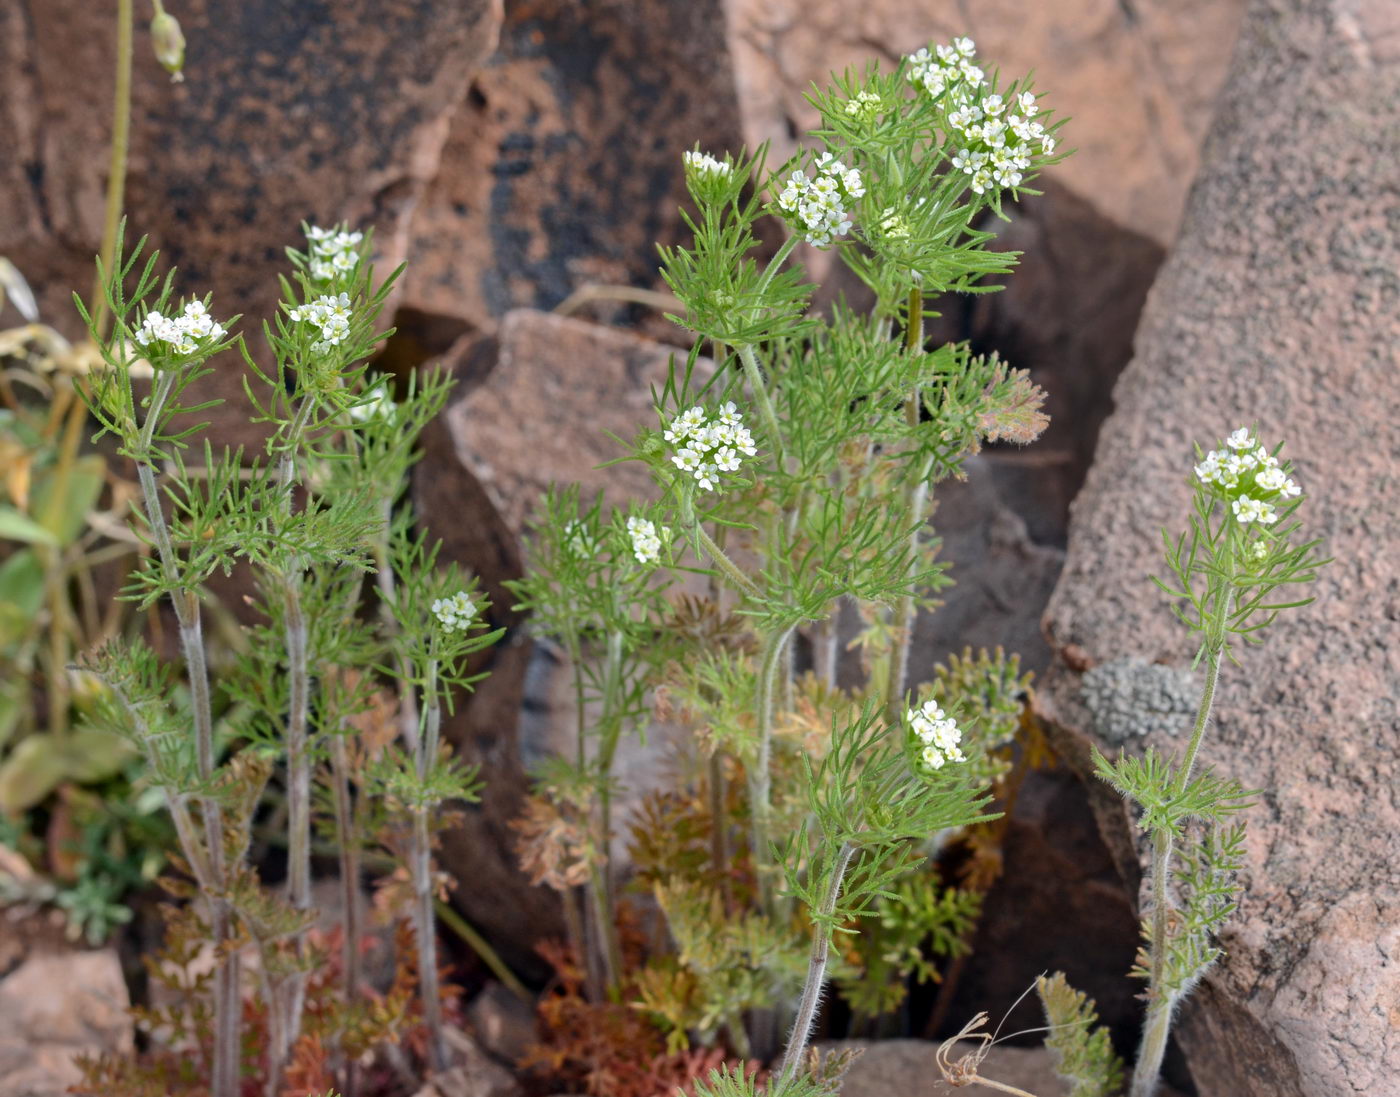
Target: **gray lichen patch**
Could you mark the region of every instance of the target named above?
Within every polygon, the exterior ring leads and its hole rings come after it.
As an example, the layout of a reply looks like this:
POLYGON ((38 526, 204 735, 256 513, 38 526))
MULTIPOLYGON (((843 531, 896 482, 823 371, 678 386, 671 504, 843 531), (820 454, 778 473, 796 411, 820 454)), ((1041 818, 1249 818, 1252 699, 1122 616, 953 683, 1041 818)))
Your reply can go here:
POLYGON ((1200 686, 1195 674, 1188 669, 1150 663, 1139 656, 1127 656, 1095 666, 1084 674, 1081 686, 1081 697, 1094 722, 1094 729, 1103 740, 1116 745, 1151 734, 1183 735, 1189 730, 1200 694, 1200 686))

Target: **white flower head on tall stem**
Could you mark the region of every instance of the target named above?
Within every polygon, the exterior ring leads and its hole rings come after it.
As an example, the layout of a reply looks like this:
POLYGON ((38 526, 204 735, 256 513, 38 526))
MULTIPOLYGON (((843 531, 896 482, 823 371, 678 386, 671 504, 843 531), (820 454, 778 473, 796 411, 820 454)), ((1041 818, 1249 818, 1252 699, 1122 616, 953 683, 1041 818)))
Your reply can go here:
POLYGON ((631 540, 633 554, 639 563, 649 566, 659 563, 663 546, 662 534, 664 529, 659 533, 655 524, 651 521, 634 515, 627 518, 626 527, 631 540))
POLYGON ((224 326, 213 318, 202 301, 193 300, 186 303, 180 313, 169 317, 154 311, 147 313, 140 328, 134 334, 135 342, 150 352, 173 354, 182 357, 194 356, 201 348, 217 342, 227 333, 224 326))
POLYGON ((906 721, 919 746, 919 756, 924 765, 933 770, 940 769, 949 762, 960 762, 966 760, 960 746, 962 734, 955 721, 947 715, 937 702, 931 699, 918 707, 909 709, 906 714, 906 721))
POLYGON ((460 591, 450 597, 436 599, 432 604, 432 611, 445 631, 450 632, 465 631, 477 614, 476 606, 466 591, 460 591))
POLYGON ((690 475, 702 491, 714 491, 723 483, 723 477, 740 472, 742 464, 741 456, 756 457, 757 450, 750 432, 743 424, 742 416, 732 401, 712 412, 699 404, 676 416, 663 431, 663 439, 678 447, 670 459, 677 469, 690 475))

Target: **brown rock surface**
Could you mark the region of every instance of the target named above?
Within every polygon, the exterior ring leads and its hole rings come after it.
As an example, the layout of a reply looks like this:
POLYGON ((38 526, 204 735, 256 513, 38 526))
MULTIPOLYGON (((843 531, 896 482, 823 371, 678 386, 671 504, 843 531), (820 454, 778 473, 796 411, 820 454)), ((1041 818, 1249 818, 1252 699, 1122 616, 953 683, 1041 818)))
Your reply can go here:
POLYGON ((0 1097, 60 1097, 82 1077, 72 1060, 79 1055, 131 1051, 133 1035, 127 988, 115 950, 55 951, 38 947, 0 979, 0 1097))
MULTIPOLYGON (((286 245, 300 245, 299 223, 344 220, 377 227, 379 248, 391 265, 404 257, 408 219, 436 168, 450 117, 467 92, 468 78, 495 43, 501 0, 348 2, 326 5, 250 0, 231 7, 206 0, 183 0, 177 13, 188 43, 185 83, 172 85, 152 55, 144 10, 137 17, 127 210, 133 236, 148 232, 167 262, 180 266, 182 292, 214 292, 216 315, 243 314, 250 333, 275 307, 286 245)), ((89 295, 102 227, 115 36, 112 6, 61 0, 25 0, 0 7, 0 195, 0 248, 34 284, 46 318, 73 333, 79 324, 68 297, 73 289, 89 295)), ((232 358, 209 385, 237 406, 226 432, 238 438, 245 402, 232 358)))
MULTIPOLYGON (((1242 908, 1222 938, 1229 955, 1184 1008, 1178 1033, 1202 1097, 1309 1097, 1391 1093, 1400 1074, 1400 771, 1400 650, 1393 644, 1400 612, 1400 514, 1392 504, 1400 446, 1400 284, 1395 265, 1400 213, 1394 174, 1400 151, 1400 16, 1393 3, 1259 0, 1252 6, 1178 245, 1153 289, 1136 344, 1138 355, 1119 383, 1088 482, 1075 505, 1067 565, 1045 621, 1057 649, 1075 645, 1095 663, 1132 655, 1182 666, 1192 657, 1191 643, 1144 577, 1160 557, 1159 527, 1185 523, 1191 441, 1209 442, 1239 424, 1257 423, 1265 439, 1285 439, 1307 492, 1303 516, 1337 560, 1323 571, 1314 605, 1287 613, 1259 649, 1241 651, 1242 668, 1227 666, 1202 761, 1265 792, 1251 812, 1242 908)), ((1079 674, 1060 667, 1042 697, 1064 728, 1062 747, 1082 762, 1093 727, 1079 696, 1079 674)), ((1095 796, 1100 822, 1134 891, 1139 867, 1122 804, 1101 789, 1095 796)), ((1148 742, 1160 749, 1181 749, 1181 738, 1157 733, 1148 742)))
POLYGON ((1056 170, 1058 178, 1114 219, 1165 245, 1172 239, 1244 7, 1244 0, 1073 0, 1051 4, 1009 0, 933 5, 887 0, 867 0, 854 6, 841 0, 728 0, 730 35, 747 142, 774 141, 776 155, 786 156, 796 135, 813 128, 816 116, 803 97, 813 83, 878 55, 888 64, 924 45, 967 33, 976 40, 980 56, 1012 77, 1032 70, 1058 112, 1073 119, 1063 136, 1079 152, 1056 170))
POLYGON ((580 285, 591 282, 659 285, 655 245, 676 241, 684 228, 676 209, 684 196, 682 153, 697 141, 706 147, 737 147, 742 139, 720 0, 652 0, 643 7, 628 0, 512 0, 507 9, 498 52, 475 79, 471 94, 452 122, 440 168, 415 218, 407 298, 422 309, 460 317, 478 329, 489 329, 504 312, 515 307, 552 308, 580 285))
POLYGON ((650 476, 639 462, 599 469, 595 466, 622 456, 618 446, 605 431, 629 440, 642 427, 656 427, 650 386, 664 383, 668 361, 676 350, 636 336, 579 320, 528 310, 514 310, 502 319, 496 363, 484 379, 444 412, 443 425, 451 437, 457 461, 475 477, 505 528, 518 538, 546 485, 578 482, 587 496, 602 488, 609 503, 617 504, 655 493, 650 476))

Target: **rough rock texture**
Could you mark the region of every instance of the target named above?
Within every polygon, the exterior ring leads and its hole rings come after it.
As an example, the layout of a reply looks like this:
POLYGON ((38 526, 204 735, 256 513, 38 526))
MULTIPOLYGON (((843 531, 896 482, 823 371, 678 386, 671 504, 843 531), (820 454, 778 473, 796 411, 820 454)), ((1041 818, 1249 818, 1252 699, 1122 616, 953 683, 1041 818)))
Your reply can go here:
POLYGON ((1039 670, 1049 663, 1049 652, 1037 624, 1064 562, 1062 550, 1033 543, 1024 520, 998 495, 993 458, 983 454, 966 462, 967 481, 941 483, 934 493, 937 504, 931 523, 943 540, 938 558, 949 562, 954 585, 940 594, 943 604, 934 611, 920 614, 915 628, 910 670, 918 682, 928 679, 933 665, 969 645, 975 648, 1000 646, 1021 656, 1026 667, 1039 670))
POLYGON ((1165 255, 1161 247, 1149 238, 1106 217, 1093 202, 1077 196, 1067 185, 1072 181, 1066 170, 1077 156, 1037 181, 1044 193, 1006 207, 1007 223, 988 216, 982 227, 997 234, 994 249, 1022 253, 1011 275, 998 279, 1006 288, 991 294, 950 296, 936 305, 945 315, 931 326, 934 339, 967 339, 978 353, 995 352, 1018 368, 1027 368, 1048 396, 1049 429, 1032 445, 1023 449, 1007 443, 988 449, 998 493, 1026 522, 1032 540, 1063 547, 1067 535, 1068 509, 1088 470, 1099 428, 1112 409, 1112 386, 1132 356, 1134 335, 1149 290, 1165 255))
POLYGON ((61 1097, 81 1076, 73 1061, 75 1055, 130 1051, 133 1037, 127 989, 116 952, 112 949, 93 951, 55 951, 35 947, 19 965, 7 970, 0 980, 0 1097, 61 1097))
MULTIPOLYGON (((594 466, 619 455, 604 429, 628 438, 651 417, 650 385, 663 381, 671 349, 636 336, 545 313, 517 309, 504 316, 498 336, 462 380, 461 395, 424 434, 424 459, 414 474, 414 503, 431 536, 443 538, 443 555, 480 575, 491 602, 493 623, 509 628, 508 638, 487 654, 480 668, 491 673, 445 725, 463 760, 482 765, 484 803, 467 809, 466 824, 443 835, 442 863, 462 882, 453 899, 514 965, 538 968, 532 949, 543 936, 562 933, 557 897, 547 889, 530 887, 516 866, 509 820, 518 817, 528 784, 525 766, 534 752, 550 749, 564 719, 554 700, 566 669, 542 646, 531 645, 501 581, 522 575, 524 521, 547 484, 581 482, 586 493, 604 487, 611 503, 654 493, 648 474, 636 463, 599 471, 594 466)), ((638 765, 656 766, 645 753, 638 765)))
POLYGON ((651 0, 642 12, 631 0, 510 0, 498 52, 478 76, 463 109, 453 118, 441 167, 413 223, 413 265, 408 276, 407 299, 426 311, 459 317, 481 330, 512 307, 550 308, 588 282, 659 284, 655 244, 675 242, 684 227, 676 210, 684 196, 682 153, 697 141, 706 147, 737 147, 742 138, 720 0, 651 0))
POLYGON ((1057 170, 1059 178, 1109 216, 1164 244, 1172 240, 1246 0, 1063 0, 1054 4, 1004 0, 949 4, 911 4, 897 0, 866 0, 856 6, 839 0, 728 0, 729 29, 748 142, 774 141, 776 155, 787 156, 795 136, 813 128, 816 115, 803 98, 812 82, 825 83, 830 72, 863 65, 874 55, 889 63, 924 45, 967 33, 977 41, 979 55, 1011 78, 1035 70, 1037 86, 1061 114, 1074 119, 1063 135, 1079 152, 1057 170))
POLYGON ((602 488, 609 503, 655 493, 648 472, 635 462, 600 470, 594 466, 622 455, 606 431, 628 440, 642 427, 656 427, 650 386, 663 384, 673 348, 579 320, 528 310, 514 310, 501 321, 496 364, 483 380, 444 413, 445 427, 453 437, 459 461, 474 475, 505 526, 518 538, 543 489, 552 482, 579 482, 586 496, 602 488))
MULTIPOLYGON (((188 43, 185 83, 172 84, 152 56, 144 9, 137 16, 127 209, 132 235, 148 233, 167 261, 181 267, 180 289, 191 294, 214 291, 216 315, 244 314, 249 331, 275 307, 286 245, 300 245, 300 221, 371 223, 388 266, 404 258, 409 217, 437 167, 449 119, 466 94, 469 77, 496 42, 501 0, 345 2, 332 5, 253 0, 231 7, 206 0, 183 0, 177 13, 188 43)), ((89 294, 102 230, 115 51, 112 7, 65 0, 23 0, 0 8, 0 199, 0 252, 16 263, 36 288, 45 317, 71 333, 79 326, 68 296, 73 288, 89 294)), ((237 438, 245 404, 233 358, 209 383, 237 407, 220 424, 226 436, 237 438)))
MULTIPOLYGON (((1202 1095, 1289 1097, 1393 1092, 1400 1069, 1400 810, 1395 798, 1400 722, 1400 652, 1393 643, 1400 614, 1400 514, 1394 506, 1396 453, 1400 453, 1400 280, 1394 269, 1400 206, 1394 166, 1400 157, 1400 10, 1385 1, 1259 0, 1252 5, 1177 248, 1154 287, 1137 341, 1138 358, 1121 379, 1090 478, 1074 509, 1068 561, 1045 622, 1057 649, 1075 645, 1094 663, 1130 654, 1182 666, 1191 656, 1190 642, 1143 576, 1159 558, 1158 528, 1185 522, 1191 441, 1209 442, 1240 423, 1257 423, 1265 439, 1285 439, 1308 498, 1302 514, 1337 560, 1322 573, 1315 605, 1287 613, 1260 649, 1241 652, 1243 667, 1226 667, 1202 761, 1266 792, 1250 814, 1243 906, 1222 940, 1230 955, 1184 1009, 1178 1034, 1202 1095)), ((1067 753, 1083 761, 1088 723, 1076 672, 1061 667, 1044 697, 1067 753)), ((1139 865, 1121 803, 1099 792, 1099 817, 1129 887, 1136 891, 1139 865)), ((1181 738, 1149 736, 1158 749, 1181 748, 1181 738)))

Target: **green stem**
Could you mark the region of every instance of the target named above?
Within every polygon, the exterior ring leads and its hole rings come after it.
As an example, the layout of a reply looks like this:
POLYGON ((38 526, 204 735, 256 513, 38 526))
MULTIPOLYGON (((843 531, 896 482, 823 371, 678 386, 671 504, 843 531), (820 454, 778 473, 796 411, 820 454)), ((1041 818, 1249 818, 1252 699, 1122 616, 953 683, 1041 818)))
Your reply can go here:
POLYGON ((798 236, 790 235, 767 265, 754 297, 761 299, 776 272, 793 252, 800 240, 798 236))
MULTIPOLYGON (((479 932, 466 921, 450 904, 440 900, 434 905, 439 918, 470 947, 509 991, 522 1001, 533 1004, 535 998, 479 932)), ((571 905, 566 903, 566 909, 571 905)))
MULTIPOLYGON (((1155 1090, 1165 1052, 1177 995, 1168 993, 1164 987, 1171 907, 1169 892, 1173 839, 1170 830, 1161 829, 1153 834, 1152 873, 1153 901, 1151 955, 1147 1016, 1130 1089, 1130 1097, 1150 1097, 1155 1090)), ((1207 672, 1192 734, 1182 766, 1173 783, 1176 794, 1183 791, 1190 777, 1212 710, 1223 650, 1223 629, 1216 628, 1207 657, 1207 672)), ((1228 590, 1223 597, 1218 621, 1223 622, 1229 614, 1230 596, 1228 590)))
POLYGON ((807 975, 794 1024, 788 1042, 775 1092, 781 1093, 792 1080, 798 1069, 809 1041, 824 984, 832 934, 832 918, 846 871, 856 848, 853 842, 847 841, 841 846, 827 891, 822 900, 820 909, 813 916, 814 928, 807 975))
POLYGON ((737 350, 750 387, 757 403, 772 445, 776 454, 781 458, 784 452, 783 439, 774 408, 769 396, 764 378, 753 347, 747 344, 737 346, 737 350))
POLYGON ((705 531, 700 523, 696 522, 694 527, 697 539, 703 549, 729 581, 735 586, 740 593, 756 599, 761 597, 761 592, 757 586, 728 556, 724 551, 705 531))

